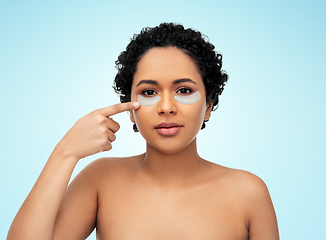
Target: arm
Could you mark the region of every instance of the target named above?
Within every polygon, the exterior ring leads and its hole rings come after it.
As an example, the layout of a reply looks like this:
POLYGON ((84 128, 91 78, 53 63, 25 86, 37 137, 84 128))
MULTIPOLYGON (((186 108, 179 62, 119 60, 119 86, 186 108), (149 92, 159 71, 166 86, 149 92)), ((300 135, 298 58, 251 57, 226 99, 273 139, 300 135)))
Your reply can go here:
POLYGON ((98 210, 97 199, 98 193, 97 189, 98 183, 101 179, 99 175, 101 171, 101 164, 97 164, 102 161, 96 160, 91 163, 80 172, 70 184, 64 196, 57 215, 54 231, 54 240, 58 240, 67 239, 71 240, 78 239, 86 239, 96 226, 97 208, 98 210))
MULTIPOLYGON (((79 196, 91 191, 89 186, 85 191, 81 191, 79 187, 73 187, 83 182, 83 173, 79 179, 67 193, 63 204, 61 204, 63 198, 70 178, 74 168, 79 159, 99 152, 111 150, 111 142, 115 140, 115 133, 119 128, 119 124, 108 117, 120 112, 137 109, 140 104, 127 103, 123 103, 104 108, 94 111, 80 119, 76 123, 68 132, 58 144, 52 153, 34 186, 15 217, 12 223, 7 236, 7 240, 49 240, 53 239, 54 229, 59 232, 63 229, 67 229, 67 226, 60 224, 62 213, 58 213, 60 205, 62 205, 62 211, 66 209, 67 215, 71 214, 66 206, 74 196, 74 192, 79 196), (58 222, 56 220, 58 214, 58 222)), ((85 229, 88 229, 94 228, 94 220, 87 220, 85 229)), ((95 193, 91 192, 89 203, 95 193)), ((84 228, 78 230, 84 234, 84 228)), ((83 207, 81 204, 77 207, 83 207)), ((89 206, 91 209, 95 207, 89 206)))
POLYGON ((56 216, 58 210, 67 185, 77 160, 72 158, 63 156, 54 152, 53 152, 47 162, 34 186, 25 200, 12 223, 8 233, 7 240, 34 239, 52 239, 52 235, 56 216))
POLYGON ((262 239, 267 240, 280 240, 279 236, 277 220, 275 212, 271 198, 267 187, 263 181, 258 177, 254 175, 251 175, 248 180, 249 180, 248 195, 249 204, 248 208, 249 212, 249 240, 258 240, 262 239))

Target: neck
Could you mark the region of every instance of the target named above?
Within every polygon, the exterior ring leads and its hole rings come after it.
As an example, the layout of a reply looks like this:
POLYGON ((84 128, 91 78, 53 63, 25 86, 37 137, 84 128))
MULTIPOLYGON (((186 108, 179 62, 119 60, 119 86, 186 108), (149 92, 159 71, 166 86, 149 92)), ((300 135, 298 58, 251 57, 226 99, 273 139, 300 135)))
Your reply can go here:
POLYGON ((199 156, 197 150, 196 141, 196 137, 190 144, 180 151, 176 153, 170 154, 166 154, 159 151, 148 144, 144 159, 141 164, 141 168, 156 182, 166 185, 184 185, 190 182, 199 172, 201 168, 206 161, 199 156))

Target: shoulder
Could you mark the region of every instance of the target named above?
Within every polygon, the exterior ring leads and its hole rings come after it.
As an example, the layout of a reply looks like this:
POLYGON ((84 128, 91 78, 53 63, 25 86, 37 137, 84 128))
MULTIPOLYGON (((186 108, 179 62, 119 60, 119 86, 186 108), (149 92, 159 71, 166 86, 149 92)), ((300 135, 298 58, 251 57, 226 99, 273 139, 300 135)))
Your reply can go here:
POLYGON ((232 170, 231 179, 234 184, 235 196, 238 196, 238 203, 243 207, 245 218, 249 231, 249 239, 279 239, 278 227, 276 215, 275 211, 269 191, 264 181, 259 177, 249 172, 241 170, 232 170))
POLYGON ((237 181, 239 185, 238 189, 242 196, 245 201, 244 202, 249 214, 250 215, 267 207, 273 208, 272 202, 268 188, 264 181, 259 177, 251 173, 246 171, 238 170, 237 176, 238 180, 237 181))
POLYGON ((256 233, 258 232, 271 232, 270 236, 274 236, 275 237, 270 239, 277 239, 277 232, 278 234, 276 216, 274 208, 270 194, 266 184, 261 178, 256 175, 246 171, 233 169, 228 169, 229 182, 229 186, 233 191, 232 195, 237 202, 242 208, 244 212, 246 221, 248 226, 250 225, 250 233, 256 232, 254 235, 260 235, 256 233))
POLYGON ((266 202, 270 202, 270 195, 267 186, 263 180, 261 178, 254 174, 246 171, 240 170, 238 170, 238 176, 240 184, 242 190, 241 192, 243 195, 248 201, 248 207, 252 209, 256 208, 258 203, 266 202))
POLYGON ((238 193, 246 193, 249 195, 254 195, 258 193, 266 193, 267 189, 267 187, 265 183, 261 178, 254 174, 244 170, 229 168, 221 166, 218 166, 218 171, 216 172, 216 176, 218 176, 219 182, 222 182, 232 189, 237 190, 238 193))
POLYGON ((138 156, 124 157, 106 157, 97 159, 88 164, 77 176, 76 178, 79 177, 87 178, 87 179, 96 181, 97 180, 103 180, 103 178, 112 177, 119 175, 124 172, 131 171, 140 162, 142 158, 140 157, 143 155, 136 155, 138 156))
POLYGON ((262 194, 266 194, 268 191, 267 187, 265 183, 261 178, 254 174, 247 171, 235 169, 231 169, 232 173, 231 172, 230 177, 234 183, 238 184, 240 189, 242 189, 242 190, 250 195, 255 195, 259 193, 262 194))
POLYGON ((277 228, 276 217, 272 201, 270 196, 269 191, 265 183, 261 178, 254 174, 247 171, 223 167, 220 167, 220 176, 220 180, 216 182, 223 186, 224 192, 229 198, 234 203, 241 208, 245 217, 246 222, 248 226, 262 226, 260 222, 261 220, 267 223, 270 223, 270 227, 263 227, 267 229, 274 228, 273 232, 275 233, 277 228))
POLYGON ((215 174, 217 181, 213 181, 216 183, 216 187, 218 188, 222 187, 227 195, 231 198, 238 202, 238 203, 249 211, 253 211, 262 204, 270 203, 271 201, 269 192, 267 187, 265 183, 261 178, 254 174, 247 171, 218 166, 217 170, 215 174))

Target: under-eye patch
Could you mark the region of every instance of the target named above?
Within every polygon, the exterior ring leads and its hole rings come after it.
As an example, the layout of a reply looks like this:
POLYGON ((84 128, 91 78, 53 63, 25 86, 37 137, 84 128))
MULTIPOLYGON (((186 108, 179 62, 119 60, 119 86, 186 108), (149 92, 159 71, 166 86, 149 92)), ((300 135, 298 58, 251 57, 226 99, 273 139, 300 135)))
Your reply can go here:
POLYGON ((199 91, 194 92, 193 94, 189 95, 175 95, 174 98, 177 102, 184 104, 192 104, 198 102, 200 99, 200 95, 199 91))
MULTIPOLYGON (((185 95, 178 95, 174 96, 174 99, 178 102, 184 104, 192 104, 198 102, 200 99, 200 95, 199 91, 197 91, 193 93, 194 94, 183 96, 185 95)), ((151 106, 159 102, 161 98, 159 95, 158 95, 151 97, 144 97, 140 95, 137 96, 137 101, 139 102, 141 106, 151 106)))
POLYGON ((151 106, 155 104, 160 101, 161 97, 158 95, 151 97, 144 97, 140 95, 137 96, 137 101, 139 102, 141 106, 151 106))

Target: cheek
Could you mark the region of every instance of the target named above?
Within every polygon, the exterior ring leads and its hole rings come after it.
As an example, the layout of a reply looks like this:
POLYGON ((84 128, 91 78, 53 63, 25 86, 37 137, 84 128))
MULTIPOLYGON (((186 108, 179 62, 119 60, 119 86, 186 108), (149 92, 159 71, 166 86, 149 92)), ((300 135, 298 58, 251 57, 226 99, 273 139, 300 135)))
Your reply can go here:
POLYGON ((191 120, 189 123, 193 123, 196 125, 202 122, 204 117, 206 108, 206 104, 200 101, 194 104, 178 104, 179 106, 178 105, 179 114, 182 114, 186 119, 191 120))
POLYGON ((138 110, 134 111, 134 115, 137 126, 143 124, 148 123, 153 116, 153 113, 157 112, 154 106, 149 106, 145 107, 141 106, 138 110))

